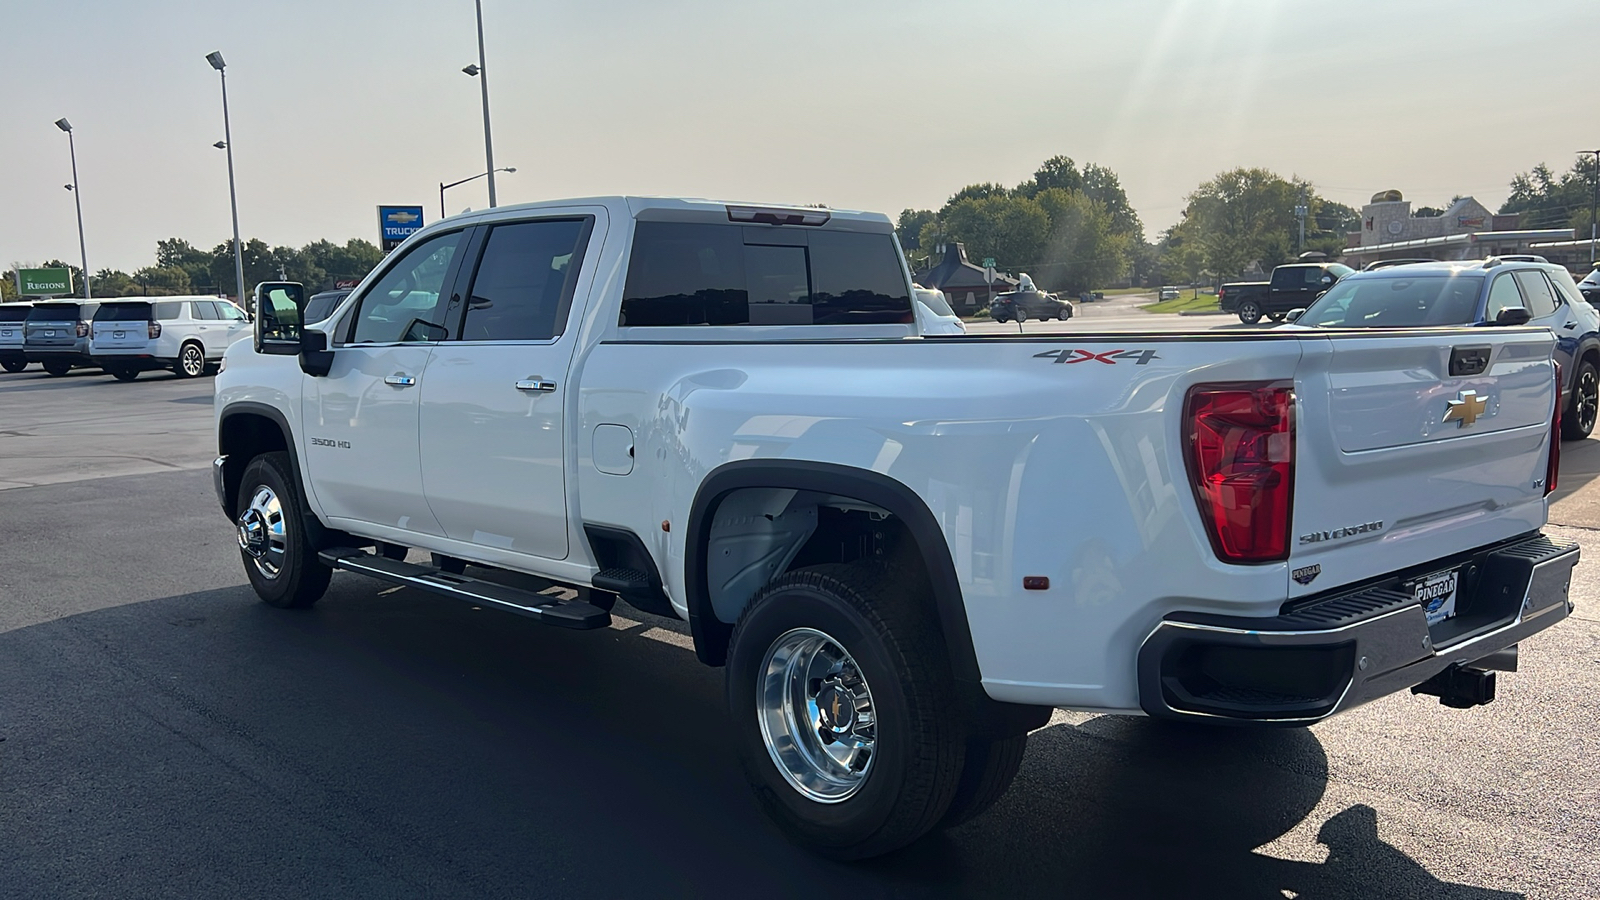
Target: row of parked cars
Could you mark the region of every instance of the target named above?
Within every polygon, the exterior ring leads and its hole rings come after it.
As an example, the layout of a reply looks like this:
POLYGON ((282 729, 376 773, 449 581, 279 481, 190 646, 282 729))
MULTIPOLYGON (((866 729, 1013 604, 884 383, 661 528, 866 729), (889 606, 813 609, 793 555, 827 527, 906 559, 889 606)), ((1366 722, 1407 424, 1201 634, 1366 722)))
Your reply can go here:
MULTIPOLYGON (((51 376, 62 376, 79 367, 95 367, 121 381, 132 381, 145 371, 169 370, 184 378, 198 377, 214 369, 229 344, 251 332, 248 312, 224 298, 198 296, 173 296, 154 298, 123 298, 103 300, 51 300, 0 304, 0 370, 17 374, 36 362, 51 376)), ((306 309, 309 322, 325 318, 350 291, 341 290, 315 295, 306 309)))

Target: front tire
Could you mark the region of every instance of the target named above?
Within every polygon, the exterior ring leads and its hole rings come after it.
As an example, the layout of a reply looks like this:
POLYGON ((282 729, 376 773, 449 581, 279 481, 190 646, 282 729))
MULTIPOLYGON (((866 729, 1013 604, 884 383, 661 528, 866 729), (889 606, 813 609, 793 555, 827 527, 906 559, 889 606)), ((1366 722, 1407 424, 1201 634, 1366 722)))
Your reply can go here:
POLYGON ((1260 305, 1255 301, 1251 301, 1247 300, 1240 303, 1238 310, 1238 315, 1242 323, 1250 325, 1258 323, 1262 316, 1262 311, 1260 305))
POLYGON ((236 522, 241 558, 252 587, 264 603, 281 608, 309 608, 324 595, 333 570, 322 562, 309 538, 301 511, 304 507, 287 451, 275 451, 256 456, 244 469, 238 497, 236 522))
POLYGON ((204 373, 206 366, 203 348, 197 343, 190 342, 182 345, 174 371, 181 378, 193 378, 198 377, 204 373))
POLYGON ((1586 439, 1592 432, 1596 423, 1597 413, 1600 409, 1600 375, 1592 362, 1584 360, 1579 365, 1574 381, 1570 403, 1561 420, 1562 438, 1570 441, 1586 439))
POLYGON ((887 565, 866 562, 816 566, 781 575, 752 600, 734 629, 727 668, 727 689, 740 760, 760 805, 790 839, 835 859, 859 859, 887 853, 910 843, 934 827, 947 812, 960 780, 965 744, 944 648, 926 597, 907 588, 908 580, 887 565))
POLYGON ((956 827, 977 817, 987 810, 1006 793, 1020 768, 1029 735, 1025 733, 1005 738, 975 737, 968 742, 962 771, 955 795, 938 827, 944 828, 956 827))

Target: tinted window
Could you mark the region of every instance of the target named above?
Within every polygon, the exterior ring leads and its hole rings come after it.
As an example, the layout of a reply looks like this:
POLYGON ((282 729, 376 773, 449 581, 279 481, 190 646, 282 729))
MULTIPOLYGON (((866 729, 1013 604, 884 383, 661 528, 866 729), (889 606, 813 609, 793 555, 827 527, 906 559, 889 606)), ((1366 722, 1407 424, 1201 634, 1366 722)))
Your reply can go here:
POLYGON ((1273 289, 1284 290, 1297 290, 1304 286, 1302 269, 1279 268, 1274 271, 1270 280, 1270 285, 1273 289))
POLYGON ((217 311, 215 302, 206 300, 191 301, 194 318, 207 321, 220 319, 220 315, 217 311))
POLYGON ((26 320, 30 307, 18 304, 8 304, 0 303, 0 322, 20 322, 26 320))
POLYGON ((1513 276, 1508 273, 1496 277, 1491 288, 1485 315, 1487 321, 1494 322, 1502 310, 1514 307, 1523 307, 1527 305, 1518 288, 1513 276))
POLYGON ((581 260, 581 240, 588 224, 582 220, 550 220, 494 226, 491 230, 472 281, 461 338, 470 341, 497 340, 548 340, 562 333, 570 306, 572 289, 581 260))
POLYGON ((94 321, 147 321, 151 318, 152 306, 146 303, 133 303, 131 304, 109 304, 100 306, 94 316, 94 321))
POLYGON ((642 222, 637 225, 622 309, 622 325, 866 324, 911 322, 909 289, 891 235, 879 234, 674 223, 642 222))
POLYGON ((1481 276, 1459 276, 1438 275, 1404 278, 1352 278, 1341 280, 1309 307, 1299 320, 1299 324, 1327 327, 1414 327, 1470 324, 1475 321, 1479 293, 1483 280, 1481 276))
POLYGON ((363 295, 356 317, 352 341, 358 343, 385 343, 442 339, 444 308, 440 296, 461 238, 461 231, 436 236, 414 246, 382 275, 363 295))
POLYGON ((1513 273, 1527 303, 1531 316, 1537 318, 1552 314, 1555 310, 1557 302, 1546 279, 1541 272, 1534 270, 1524 270, 1513 273))
POLYGON ((313 323, 321 321, 329 317, 349 294, 349 290, 313 295, 307 303, 303 316, 306 323, 313 323))
POLYGON ((179 318, 182 312, 183 303, 179 302, 160 302, 155 305, 155 318, 158 320, 171 320, 179 318))
POLYGON ((32 307, 27 317, 27 321, 76 321, 78 317, 78 308, 76 304, 68 305, 53 304, 55 305, 36 305, 32 307))
POLYGON ((917 291, 916 298, 932 311, 939 316, 952 316, 956 315, 945 299, 942 291, 933 290, 917 291))

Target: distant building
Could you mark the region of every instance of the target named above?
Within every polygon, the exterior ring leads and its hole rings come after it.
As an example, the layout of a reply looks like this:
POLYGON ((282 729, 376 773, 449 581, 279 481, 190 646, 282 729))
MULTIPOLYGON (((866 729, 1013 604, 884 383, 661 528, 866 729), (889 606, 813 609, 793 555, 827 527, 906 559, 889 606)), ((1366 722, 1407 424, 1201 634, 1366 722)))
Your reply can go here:
POLYGON ((1424 258, 1443 260, 1482 258, 1499 255, 1535 253, 1531 247, 1534 243, 1566 240, 1572 237, 1572 229, 1518 229, 1518 214, 1496 215, 1472 197, 1463 197, 1438 216, 1416 216, 1398 191, 1386 191, 1376 195, 1361 209, 1361 230, 1347 234, 1347 244, 1342 261, 1358 269, 1379 259, 1424 258))
MULTIPOLYGON (((944 292, 947 302, 959 312, 968 313, 988 303, 990 285, 985 279, 986 268, 969 262, 963 243, 956 242, 948 244, 940 264, 915 275, 915 280, 925 287, 936 288, 944 292)), ((1013 278, 997 273, 993 286, 994 293, 998 293, 1014 289, 1018 282, 1013 278)))

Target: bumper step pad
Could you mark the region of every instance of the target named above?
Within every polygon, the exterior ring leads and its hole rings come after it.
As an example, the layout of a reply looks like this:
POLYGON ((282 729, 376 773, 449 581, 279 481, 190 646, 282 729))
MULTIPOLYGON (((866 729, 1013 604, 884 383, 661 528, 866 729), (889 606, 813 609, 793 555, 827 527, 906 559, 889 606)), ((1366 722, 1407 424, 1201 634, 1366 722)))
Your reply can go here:
POLYGON ((389 559, 354 548, 336 548, 320 552, 319 556, 327 565, 385 581, 519 614, 550 625, 579 630, 604 628, 610 624, 610 615, 606 610, 582 600, 564 600, 430 567, 389 559))

